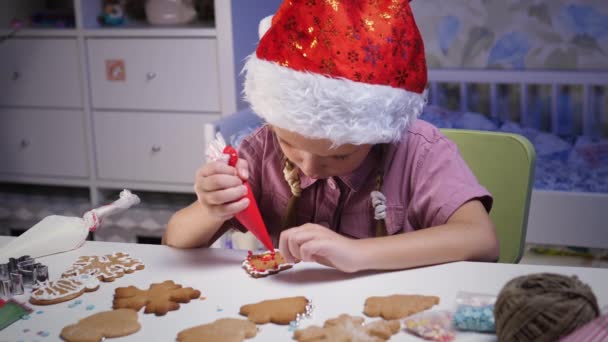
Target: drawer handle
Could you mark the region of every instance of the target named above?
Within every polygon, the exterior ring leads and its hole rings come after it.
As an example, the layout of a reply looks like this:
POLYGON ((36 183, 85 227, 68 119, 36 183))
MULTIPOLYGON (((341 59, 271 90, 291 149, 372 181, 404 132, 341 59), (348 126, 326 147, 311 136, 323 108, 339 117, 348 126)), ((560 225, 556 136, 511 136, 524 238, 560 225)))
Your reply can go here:
POLYGON ((22 148, 26 148, 31 145, 31 141, 28 139, 22 139, 20 142, 20 147, 22 148))
POLYGON ((161 151, 161 146, 159 145, 153 145, 151 149, 153 153, 157 153, 161 151))
POLYGON ((157 76, 158 75, 154 72, 148 72, 146 75, 146 80, 149 81, 150 81, 156 78, 157 76))
POLYGON ((12 75, 12 80, 16 81, 17 80, 21 77, 21 74, 19 72, 15 71, 14 71, 12 75))

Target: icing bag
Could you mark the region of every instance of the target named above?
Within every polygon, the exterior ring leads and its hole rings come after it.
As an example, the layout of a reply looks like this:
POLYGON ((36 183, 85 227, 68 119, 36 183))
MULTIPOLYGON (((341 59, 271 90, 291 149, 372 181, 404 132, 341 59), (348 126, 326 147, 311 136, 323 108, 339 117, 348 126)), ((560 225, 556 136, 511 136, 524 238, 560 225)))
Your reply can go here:
MULTIPOLYGON (((274 251, 274 248, 263 220, 260 213, 258 206, 251 189, 247 181, 243 181, 243 183, 247 188, 247 194, 245 195, 249 200, 250 203, 247 208, 235 215, 235 218, 248 230, 270 251, 274 251)), ((211 142, 207 151, 208 160, 218 160, 226 162, 229 165, 235 167, 238 160, 238 154, 235 148, 226 144, 220 133, 217 133, 215 140, 211 142)))
POLYGON ((128 190, 123 190, 120 194, 119 199, 112 203, 86 212, 82 218, 53 215, 46 217, 0 249, 0 264, 8 262, 10 257, 25 255, 35 258, 53 254, 60 253, 79 248, 85 241, 90 231, 95 231, 99 226, 103 217, 125 210, 132 206, 140 202, 139 197, 128 190))

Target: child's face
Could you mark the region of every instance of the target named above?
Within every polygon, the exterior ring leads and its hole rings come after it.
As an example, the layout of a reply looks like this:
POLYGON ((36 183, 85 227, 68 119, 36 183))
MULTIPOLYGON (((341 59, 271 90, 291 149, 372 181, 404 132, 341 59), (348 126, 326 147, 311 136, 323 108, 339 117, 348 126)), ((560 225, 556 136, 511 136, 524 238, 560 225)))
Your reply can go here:
POLYGON ((347 144, 332 148, 332 141, 325 139, 310 139, 296 133, 276 127, 272 127, 276 136, 284 155, 302 171, 306 176, 317 179, 322 179, 334 176, 339 176, 351 173, 359 167, 371 149, 373 145, 357 145, 347 144))

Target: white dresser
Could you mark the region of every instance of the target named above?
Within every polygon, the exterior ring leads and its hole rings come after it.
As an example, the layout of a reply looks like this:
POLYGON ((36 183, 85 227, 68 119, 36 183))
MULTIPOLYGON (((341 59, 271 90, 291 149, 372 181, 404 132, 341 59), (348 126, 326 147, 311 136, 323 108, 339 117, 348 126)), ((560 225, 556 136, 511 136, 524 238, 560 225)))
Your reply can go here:
MULTIPOLYGON (((175 27, 164 27, 132 22, 116 27, 101 27, 97 20, 102 0, 62 0, 64 7, 73 7, 75 25, 61 28, 35 28, 27 25, 13 35, 6 27, 13 17, 27 17, 38 10, 36 1, 4 0, 0 5, 0 183, 88 189, 91 208, 110 200, 121 189, 171 194, 180 193, 191 195, 194 173, 204 161, 205 147, 204 125, 236 111, 236 91, 232 40, 231 1, 214 0, 214 20, 175 27)), ((0 223, 3 217, 0 203, 0 223)))

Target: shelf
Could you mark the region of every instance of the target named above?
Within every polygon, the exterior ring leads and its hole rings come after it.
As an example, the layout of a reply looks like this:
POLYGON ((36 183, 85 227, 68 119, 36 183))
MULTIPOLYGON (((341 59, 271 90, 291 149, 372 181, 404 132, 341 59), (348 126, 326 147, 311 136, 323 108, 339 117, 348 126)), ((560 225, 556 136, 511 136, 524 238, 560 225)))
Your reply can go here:
POLYGON ((87 29, 83 31, 85 37, 208 37, 215 38, 217 34, 215 28, 206 28, 202 27, 198 28, 194 27, 175 28, 155 27, 150 27, 114 28, 107 28, 87 29))
POLYGON ((86 187, 90 186, 90 180, 82 178, 78 179, 74 178, 67 178, 59 176, 54 177, 52 176, 38 176, 22 175, 14 174, 0 173, 0 184, 5 183, 18 183, 35 185, 58 186, 82 187, 86 187))
POLYGON ((21 23, 26 30, 32 29, 51 30, 67 30, 75 28, 75 13, 72 0, 53 1, 29 0, 4 0, 0 2, 0 29, 7 30, 17 23, 21 23))
POLYGON ((169 192, 188 194, 194 194, 193 186, 189 184, 162 183, 130 181, 106 180, 99 179, 95 183, 96 187, 100 189, 129 189, 133 191, 169 192))
POLYGON ((12 34, 12 37, 73 37, 77 36, 77 29, 51 29, 41 28, 39 29, 35 28, 22 29, 18 31, 13 34, 13 30, 4 29, 0 30, 0 39, 12 34))

